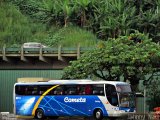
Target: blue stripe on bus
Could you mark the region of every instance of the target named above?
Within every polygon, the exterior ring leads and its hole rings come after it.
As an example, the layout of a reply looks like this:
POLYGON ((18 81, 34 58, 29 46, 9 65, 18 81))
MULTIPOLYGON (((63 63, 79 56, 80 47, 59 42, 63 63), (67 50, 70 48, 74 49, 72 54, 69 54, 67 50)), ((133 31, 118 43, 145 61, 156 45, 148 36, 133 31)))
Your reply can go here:
MULTIPOLYGON (((106 116, 108 115, 102 102, 95 102, 101 100, 97 97, 99 96, 91 96, 83 95, 85 96, 79 95, 75 95, 77 96, 72 95, 68 96, 70 95, 64 96, 66 95, 58 95, 56 96, 45 96, 40 103, 38 107, 39 108, 43 109, 46 116, 92 116, 93 114, 93 110, 97 108, 98 108, 102 109, 104 116, 106 116)), ((32 115, 32 111, 34 107, 34 106, 39 98, 39 96, 26 96, 20 97, 22 96, 17 96, 16 99, 16 114, 19 115, 25 115, 29 116, 32 115), (17 99, 18 98, 20 99, 17 99)))

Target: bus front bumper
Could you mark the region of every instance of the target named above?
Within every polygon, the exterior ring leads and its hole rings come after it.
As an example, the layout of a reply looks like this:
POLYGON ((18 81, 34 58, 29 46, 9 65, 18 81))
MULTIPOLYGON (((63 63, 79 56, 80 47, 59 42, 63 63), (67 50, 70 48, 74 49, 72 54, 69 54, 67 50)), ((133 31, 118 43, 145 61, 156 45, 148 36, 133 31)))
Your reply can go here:
POLYGON ((135 111, 133 112, 128 112, 121 110, 119 111, 115 111, 112 113, 108 114, 109 117, 125 117, 125 118, 135 113, 135 111))

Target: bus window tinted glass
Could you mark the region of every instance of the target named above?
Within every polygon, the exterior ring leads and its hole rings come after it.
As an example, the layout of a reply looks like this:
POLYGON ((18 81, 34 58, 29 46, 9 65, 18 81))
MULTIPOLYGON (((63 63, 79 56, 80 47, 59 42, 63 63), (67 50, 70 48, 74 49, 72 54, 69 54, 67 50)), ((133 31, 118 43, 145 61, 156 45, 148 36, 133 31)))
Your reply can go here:
POLYGON ((93 84, 84 85, 78 84, 80 85, 66 85, 62 86, 65 88, 63 88, 64 90, 63 94, 66 95, 104 95, 104 85, 91 85, 93 84))
POLYGON ((65 90, 64 94, 67 95, 76 95, 77 93, 77 86, 75 85, 65 85, 65 90))
POLYGON ((93 85, 93 92, 92 90, 93 94, 94 95, 102 95, 103 97, 104 93, 104 85, 102 84, 100 85, 93 85))
POLYGON ((18 95, 25 95, 26 90, 25 92, 26 89, 26 86, 17 86, 19 85, 15 86, 15 93, 18 95))
MULTIPOLYGON (((38 93, 39 95, 43 95, 46 91, 52 87, 51 85, 41 85, 40 87, 39 85, 39 89, 38 93)), ((49 92, 48 94, 50 94, 49 92)))
POLYGON ((38 90, 37 86, 27 86, 26 89, 26 94, 29 95, 37 95, 38 94, 38 90))
MULTIPOLYGON (((104 95, 104 85, 100 84, 96 85, 98 84, 91 85, 93 84, 89 84, 87 85, 61 85, 48 92, 47 95, 104 95)), ((48 90, 54 86, 56 85, 37 85, 39 86, 33 85, 17 85, 15 88, 16 94, 21 95, 42 95, 48 90)))
POLYGON ((118 92, 131 92, 131 88, 130 85, 117 85, 116 87, 118 92))
POLYGON ((61 84, 61 86, 59 86, 54 89, 50 92, 50 95, 64 95, 64 88, 61 84))
POLYGON ((38 87, 36 86, 29 85, 25 86, 21 85, 20 86, 16 86, 15 90, 17 95, 37 95, 38 93, 38 87))
POLYGON ((91 85, 86 85, 85 88, 85 95, 91 95, 93 90, 93 86, 91 85))

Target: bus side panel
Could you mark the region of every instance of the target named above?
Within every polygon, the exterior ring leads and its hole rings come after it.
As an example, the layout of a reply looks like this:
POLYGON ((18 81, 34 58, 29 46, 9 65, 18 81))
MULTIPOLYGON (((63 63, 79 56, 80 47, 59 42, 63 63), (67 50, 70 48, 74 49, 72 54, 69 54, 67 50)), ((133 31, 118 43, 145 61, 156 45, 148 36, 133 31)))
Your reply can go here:
MULTIPOLYGON (((84 96, 79 95, 73 96, 75 95, 66 96, 58 95, 56 96, 45 96, 40 103, 38 107, 38 108, 42 108, 44 111, 46 116, 92 116, 95 109, 98 108, 102 109, 104 116, 107 116, 107 112, 102 102, 99 98, 98 96, 94 96, 82 95, 84 96)), ((15 100, 16 104, 16 115, 29 116, 31 116, 36 103, 40 97, 38 96, 16 96, 15 100)))
POLYGON ((104 106, 99 98, 100 97, 95 96, 91 95, 93 96, 84 95, 86 96, 74 95, 66 95, 68 96, 62 95, 58 95, 56 96, 45 96, 40 103, 38 107, 39 108, 43 108, 44 111, 46 116, 92 116, 93 114, 94 109, 99 108, 104 112, 104 115, 107 115, 107 111, 106 111, 104 106))
POLYGON ((38 107, 41 108, 43 108, 45 111, 45 115, 48 116, 86 116, 89 114, 86 114, 86 107, 87 103, 84 101, 82 101, 84 98, 85 97, 73 96, 66 96, 59 95, 55 96, 45 96, 42 100, 38 107), (68 101, 72 99, 74 101, 68 101), (82 99, 81 101, 78 101, 78 100, 82 99))
POLYGON ((88 108, 88 111, 90 111, 90 116, 93 116, 94 110, 97 109, 101 109, 103 112, 103 116, 108 116, 108 114, 104 104, 104 100, 106 99, 105 96, 92 96, 94 97, 90 96, 89 99, 91 102, 88 102, 88 106, 87 104, 88 108))
POLYGON ((32 114, 32 111, 36 103, 36 102, 39 98, 39 96, 16 96, 15 99, 16 111, 16 115, 29 116, 33 115, 32 114))

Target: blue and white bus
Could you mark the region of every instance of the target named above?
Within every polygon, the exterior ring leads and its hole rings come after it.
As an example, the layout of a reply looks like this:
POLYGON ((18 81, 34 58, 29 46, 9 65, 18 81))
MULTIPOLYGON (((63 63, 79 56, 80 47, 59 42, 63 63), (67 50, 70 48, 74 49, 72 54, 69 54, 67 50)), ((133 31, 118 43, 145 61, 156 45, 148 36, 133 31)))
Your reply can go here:
POLYGON ((38 119, 43 119, 46 117, 51 117, 56 119, 60 116, 82 116, 86 117, 93 116, 97 120, 101 120, 105 117, 111 117, 111 118, 123 116, 123 115, 135 112, 135 98, 131 90, 130 84, 124 82, 106 81, 79 80, 51 80, 47 82, 24 83, 15 83, 14 88, 14 111, 16 115, 21 116, 30 116, 34 117, 38 119))

